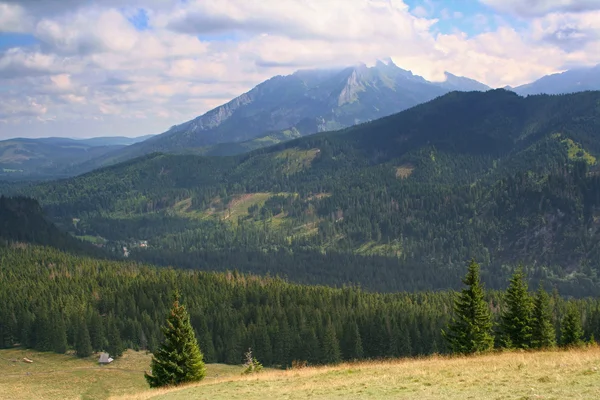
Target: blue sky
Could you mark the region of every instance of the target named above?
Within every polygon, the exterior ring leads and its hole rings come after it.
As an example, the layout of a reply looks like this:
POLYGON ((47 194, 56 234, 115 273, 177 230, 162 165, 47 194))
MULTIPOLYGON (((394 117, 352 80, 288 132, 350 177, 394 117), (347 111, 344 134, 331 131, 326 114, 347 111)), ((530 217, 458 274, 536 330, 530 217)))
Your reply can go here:
POLYGON ((278 74, 289 74, 298 69, 349 65, 359 62, 373 63, 376 59, 390 56, 400 66, 431 80, 442 80, 445 71, 479 80, 493 87, 524 84, 545 75, 575 66, 600 64, 600 0, 202 0, 0 0, 0 139, 14 137, 124 135, 131 136, 162 132, 172 125, 186 121, 243 93, 262 81, 278 74))

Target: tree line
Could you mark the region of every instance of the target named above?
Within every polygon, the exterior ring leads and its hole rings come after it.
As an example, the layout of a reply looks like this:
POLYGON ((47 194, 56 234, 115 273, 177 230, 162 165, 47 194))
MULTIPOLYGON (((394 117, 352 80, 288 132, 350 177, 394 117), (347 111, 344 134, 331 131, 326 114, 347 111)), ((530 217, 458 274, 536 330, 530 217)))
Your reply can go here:
MULTIPOLYGON (((291 284, 278 278, 260 277, 232 272, 218 273, 150 267, 133 262, 102 260, 68 254, 49 248, 14 243, 2 245, 0 254, 0 347, 22 346, 40 350, 62 352, 72 348, 82 356, 101 349, 117 357, 126 348, 156 350, 163 336, 160 326, 171 305, 171 293, 177 288, 189 311, 191 323, 206 361, 239 364, 249 347, 258 360, 268 366, 290 366, 295 359, 313 364, 332 363, 346 360, 412 356, 451 352, 452 348, 441 332, 450 322, 454 304, 454 292, 372 293, 353 287, 337 288, 291 284)), ((600 335, 600 301, 596 299, 566 300, 554 292, 550 297, 552 325, 558 327, 557 339, 560 343, 565 337, 559 326, 570 307, 576 308, 581 317, 584 340, 600 335)), ((490 291, 483 297, 488 308, 502 311, 508 302, 502 292, 490 291)), ((497 321, 502 313, 494 312, 491 317, 497 321)))
MULTIPOLYGON (((503 296, 503 304, 499 310, 495 324, 491 310, 485 299, 485 291, 480 280, 480 266, 473 260, 469 263, 468 272, 463 281, 466 286, 455 299, 454 311, 452 320, 442 334, 447 341, 451 352, 462 354, 485 352, 494 348, 539 349, 556 347, 557 341, 557 329, 555 325, 558 324, 560 329, 560 346, 582 346, 584 334, 581 318, 581 312, 573 303, 569 303, 565 312, 561 319, 555 319, 550 297, 541 284, 534 296, 528 292, 528 285, 522 268, 519 268, 510 280, 510 284, 503 296)), ((596 343, 593 334, 589 338, 589 342, 596 343)))

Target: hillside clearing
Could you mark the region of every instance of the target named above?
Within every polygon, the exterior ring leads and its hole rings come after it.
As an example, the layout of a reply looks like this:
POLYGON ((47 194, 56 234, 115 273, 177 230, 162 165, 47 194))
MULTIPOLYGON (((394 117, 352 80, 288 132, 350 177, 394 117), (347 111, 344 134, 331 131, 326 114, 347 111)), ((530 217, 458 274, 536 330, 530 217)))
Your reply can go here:
POLYGON ((409 177, 413 172, 415 168, 412 164, 405 164, 396 168, 396 177, 400 179, 405 179, 409 177))
POLYGON ((147 390, 136 395, 117 398, 142 400, 211 399, 318 399, 489 399, 600 399, 600 347, 565 352, 559 351, 533 353, 507 353, 465 358, 453 358, 435 357, 416 360, 398 360, 382 362, 348 364, 332 367, 307 368, 302 370, 272 371, 252 376, 237 376, 210 381, 185 388, 177 389, 147 390))
POLYGON ((320 152, 320 149, 301 150, 296 148, 290 148, 292 149, 287 149, 280 152, 276 155, 276 159, 284 162, 281 168, 287 174, 294 174, 309 168, 311 167, 313 161, 320 152))

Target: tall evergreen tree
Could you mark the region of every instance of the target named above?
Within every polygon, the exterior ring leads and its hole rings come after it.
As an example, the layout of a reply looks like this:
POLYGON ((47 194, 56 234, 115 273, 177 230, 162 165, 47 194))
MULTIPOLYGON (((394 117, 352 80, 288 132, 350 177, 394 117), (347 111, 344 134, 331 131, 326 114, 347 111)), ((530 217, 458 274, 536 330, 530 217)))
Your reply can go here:
POLYGON ((201 350, 203 348, 203 354, 205 362, 209 363, 216 362, 216 358, 215 349, 213 344, 211 332, 209 330, 205 320, 203 317, 198 334, 198 338, 201 350))
POLYGON ((111 315, 108 320, 107 327, 107 340, 106 351, 114 358, 121 357, 125 349, 125 346, 122 341, 120 332, 116 323, 115 318, 111 315))
POLYGON ((413 349, 410 332, 407 328, 406 324, 403 323, 399 330, 399 346, 398 350, 399 356, 404 357, 410 357, 413 353, 413 349))
POLYGON ((77 357, 83 358, 91 356, 93 352, 89 332, 87 326, 84 319, 82 318, 79 324, 76 336, 75 349, 77 357))
POLYGON ((152 375, 145 373, 145 378, 151 387, 177 385, 182 383, 200 381, 205 377, 205 366, 202 355, 197 342, 194 331, 190 323, 190 318, 184 306, 179 303, 179 295, 176 291, 174 298, 174 302, 170 313, 163 328, 164 340, 157 351, 153 356, 151 363, 152 375))
POLYGON ((484 299, 484 289, 480 281, 480 268, 473 258, 470 263, 468 268, 468 272, 463 282, 467 287, 462 290, 455 302, 454 316, 447 329, 441 332, 447 340, 450 348, 454 353, 468 354, 488 351, 493 348, 494 339, 492 335, 492 322, 490 310, 484 299))
POLYGON ((552 312, 549 295, 540 284, 535 296, 532 314, 532 332, 531 343, 533 348, 548 348, 556 346, 556 331, 552 319, 552 312))
POLYGON ((318 364, 320 361, 320 354, 321 350, 319 345, 319 341, 315 332, 315 329, 311 327, 305 326, 299 335, 300 339, 297 348, 293 351, 295 360, 300 361, 306 361, 310 364, 318 364))
POLYGON ((61 354, 66 353, 68 345, 67 342, 66 327, 62 316, 57 312, 53 315, 52 328, 52 351, 61 354))
POLYGON ((339 342, 336 333, 334 325, 329 321, 325 331, 323 339, 322 362, 325 364, 338 364, 341 360, 341 354, 339 342))
POLYGON ((527 349, 531 347, 532 329, 532 317, 533 303, 531 297, 528 292, 528 286, 521 266, 510 280, 510 284, 505 294, 506 309, 501 316, 501 325, 502 339, 504 346, 510 348, 527 349))
POLYGON ((342 347, 344 359, 349 360, 355 360, 363 358, 363 350, 362 341, 359 329, 356 321, 351 321, 345 325, 344 330, 343 339, 343 343, 342 347))
POLYGON ((566 347, 579 346, 583 343, 582 339, 583 335, 583 331, 581 323, 581 316, 579 311, 573 304, 569 304, 567 311, 562 320, 561 327, 561 344, 566 347))
POLYGON ((35 338, 34 342, 36 350, 41 351, 51 351, 53 350, 51 333, 52 331, 50 322, 46 310, 40 309, 36 318, 34 324, 35 334, 35 338))
POLYGON ((94 351, 99 351, 104 349, 105 345, 105 339, 104 328, 101 316, 96 312, 92 311, 90 318, 89 329, 90 336, 92 347, 94 351))

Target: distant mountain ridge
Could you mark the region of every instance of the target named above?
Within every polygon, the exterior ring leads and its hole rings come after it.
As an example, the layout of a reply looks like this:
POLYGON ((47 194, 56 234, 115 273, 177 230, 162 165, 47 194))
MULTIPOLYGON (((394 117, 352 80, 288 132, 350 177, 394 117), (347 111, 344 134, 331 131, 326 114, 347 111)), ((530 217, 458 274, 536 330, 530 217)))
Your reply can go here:
POLYGON ((17 138, 0 141, 0 179, 39 179, 63 177, 89 171, 84 168, 80 168, 81 164, 93 159, 104 156, 132 144, 145 140, 152 135, 134 138, 122 137, 100 137, 85 139, 77 139, 56 137, 44 138, 17 138))
POLYGON ((564 72, 545 76, 531 83, 508 89, 522 95, 553 94, 564 94, 592 90, 600 90, 600 64, 593 67, 572 69, 564 72))
MULTIPOLYGON (((224 150, 222 144, 246 142, 273 134, 280 137, 285 131, 294 132, 293 137, 319 132, 334 130, 365 122, 396 113, 433 99, 450 91, 488 90, 489 87, 474 80, 446 73, 446 82, 431 82, 397 66, 391 60, 379 61, 372 68, 362 64, 340 69, 320 70, 301 70, 286 76, 276 76, 258 85, 248 92, 192 120, 173 127, 166 132, 117 152, 111 161, 121 161, 156 151, 176 153, 192 152, 211 155, 211 147, 217 145, 219 154, 224 150)), ((254 142, 250 148, 263 147, 254 142)), ((267 144, 273 143, 266 139, 267 144)))
MULTIPOLYGON (((335 130, 366 122, 399 112, 453 91, 488 91, 489 87, 475 80, 445 72, 445 81, 433 82, 399 67, 389 59, 381 61, 370 67, 364 64, 335 69, 300 70, 290 75, 273 77, 227 103, 189 121, 174 126, 163 134, 136 138, 114 137, 83 139, 46 138, 42 139, 13 139, 0 142, 0 179, 44 179, 72 176, 155 152, 208 155, 212 156, 235 155, 319 132, 335 130)), ((558 94, 600 89, 600 65, 589 68, 579 68, 543 77, 534 82, 514 88, 504 88, 521 95, 558 94)))

